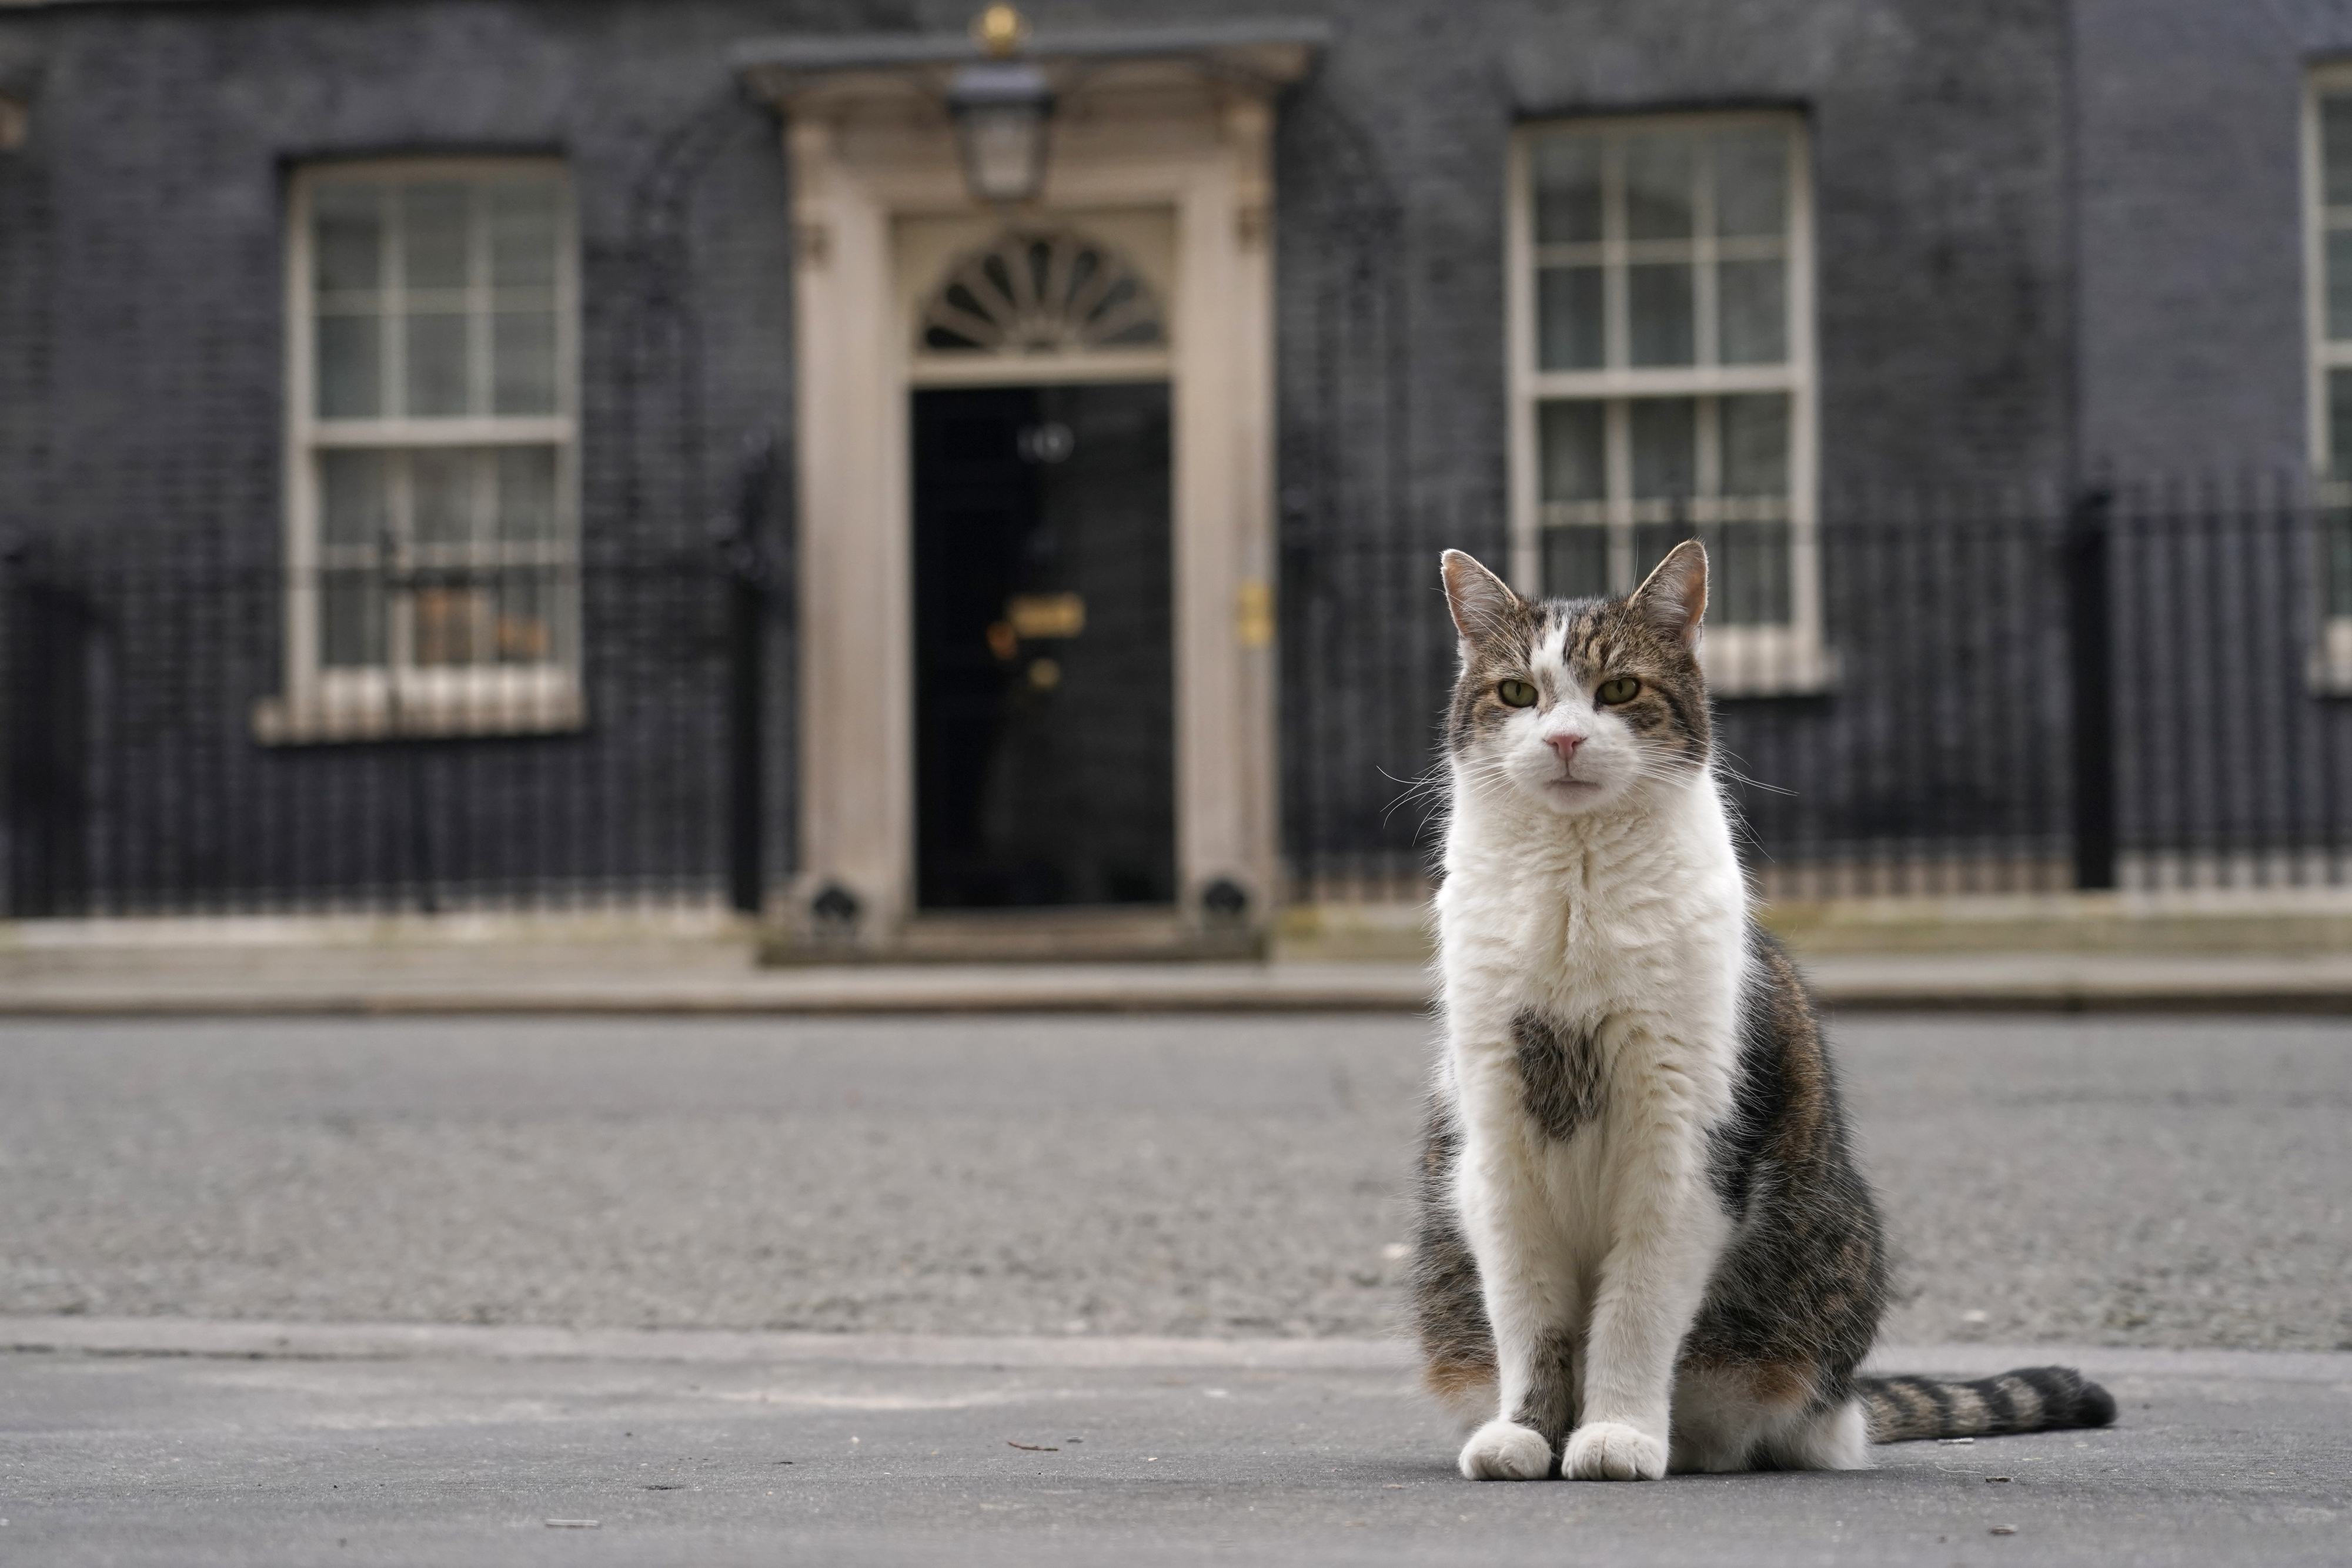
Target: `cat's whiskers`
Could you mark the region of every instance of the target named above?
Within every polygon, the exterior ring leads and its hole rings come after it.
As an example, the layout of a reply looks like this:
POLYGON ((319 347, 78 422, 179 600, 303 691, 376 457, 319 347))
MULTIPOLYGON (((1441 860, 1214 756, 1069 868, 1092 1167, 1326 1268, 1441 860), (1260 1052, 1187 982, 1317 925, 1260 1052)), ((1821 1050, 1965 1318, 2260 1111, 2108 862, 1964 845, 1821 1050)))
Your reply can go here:
POLYGON ((1717 778, 1749 789, 1792 798, 1798 793, 1796 789, 1762 781, 1748 775, 1733 766, 1724 752, 1717 751, 1710 760, 1717 778))
POLYGON ((1405 787, 1384 809, 1381 820, 1385 826, 1397 810, 1408 802, 1419 799, 1429 802, 1417 829, 1425 831, 1433 820, 1442 820, 1447 802, 1448 780, 1441 764, 1412 779, 1402 779, 1380 768, 1382 777, 1405 787))

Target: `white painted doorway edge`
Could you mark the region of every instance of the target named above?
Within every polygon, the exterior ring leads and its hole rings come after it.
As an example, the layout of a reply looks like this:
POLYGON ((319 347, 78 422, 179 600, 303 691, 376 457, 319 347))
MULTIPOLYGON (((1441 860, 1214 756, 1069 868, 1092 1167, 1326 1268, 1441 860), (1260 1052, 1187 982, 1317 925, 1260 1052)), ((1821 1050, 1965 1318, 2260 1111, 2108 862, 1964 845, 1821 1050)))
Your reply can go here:
MULTIPOLYGON (((911 496, 908 410, 917 331, 893 248, 901 219, 971 213, 951 126, 932 84, 919 72, 866 69, 797 76, 775 99, 785 114, 795 229, 795 450, 798 486, 800 868, 776 916, 806 931, 814 896, 837 885, 857 900, 855 945, 870 951, 897 946, 915 911, 911 496)), ((1275 91, 1305 70, 1309 51, 1297 49, 1271 69, 1239 75, 1181 57, 1093 60, 1063 89, 1045 196, 1026 221, 1108 210, 1163 209, 1172 216, 1171 380, 1176 827, 1180 912, 1197 921, 1202 890, 1223 879, 1240 884, 1262 921, 1280 893, 1273 591, 1275 550, 1270 147, 1275 91)))

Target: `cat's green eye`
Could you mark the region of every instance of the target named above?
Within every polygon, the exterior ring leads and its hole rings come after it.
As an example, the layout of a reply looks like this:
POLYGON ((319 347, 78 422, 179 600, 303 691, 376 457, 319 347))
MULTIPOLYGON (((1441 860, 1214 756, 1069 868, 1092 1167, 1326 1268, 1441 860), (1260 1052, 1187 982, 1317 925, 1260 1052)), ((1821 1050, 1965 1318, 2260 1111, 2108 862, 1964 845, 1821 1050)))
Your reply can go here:
POLYGON ((1533 706, 1538 700, 1538 690, 1531 683, 1522 680, 1511 679, 1500 682, 1496 688, 1496 695, 1503 703, 1513 707, 1526 707, 1533 706))
POLYGON ((1632 677, 1618 677, 1601 684, 1597 692, 1598 698, 1604 705, 1620 706, 1632 700, 1641 691, 1640 683, 1632 677))

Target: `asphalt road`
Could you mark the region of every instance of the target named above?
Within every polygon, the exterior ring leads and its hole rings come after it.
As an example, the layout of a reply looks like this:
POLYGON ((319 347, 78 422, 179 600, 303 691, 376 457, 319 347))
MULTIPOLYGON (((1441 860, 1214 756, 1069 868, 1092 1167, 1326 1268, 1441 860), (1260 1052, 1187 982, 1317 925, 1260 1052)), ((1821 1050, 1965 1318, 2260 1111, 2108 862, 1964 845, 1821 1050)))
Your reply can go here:
MULTIPOLYGON (((1427 1043, 1423 1024, 1384 1018, 1066 1018, 830 1020, 194 1021, 0 1023, 0 1312, 990 1333, 1377 1334, 1393 1323, 1402 1207, 1427 1043)), ((1837 1025, 1860 1138, 1905 1262, 1890 1340, 2326 1349, 2352 1345, 2352 1022, 1850 1019, 1837 1025)))
MULTIPOLYGON (((2342 1563, 2352 1519, 2352 1355, 2129 1351, 2077 1353, 2120 1396, 2122 1420, 2107 1430, 1883 1448, 1869 1473, 1676 1477, 1661 1483, 1469 1483, 1451 1470, 1454 1439, 1375 1342, 1351 1364, 1215 1367, 1115 1343, 1059 1341, 913 1364, 837 1337, 842 1360, 486 1360, 472 1353, 362 1360, 0 1354, 0 1562, 154 1568, 356 1563, 464 1565, 740 1563, 1305 1564, 1550 1563, 1895 1565, 2342 1563), (1083 1346, 1097 1364, 1056 1365, 1056 1355, 1083 1346)), ((1328 1343, 1289 1341, 1274 1351, 1325 1351, 1328 1343)))

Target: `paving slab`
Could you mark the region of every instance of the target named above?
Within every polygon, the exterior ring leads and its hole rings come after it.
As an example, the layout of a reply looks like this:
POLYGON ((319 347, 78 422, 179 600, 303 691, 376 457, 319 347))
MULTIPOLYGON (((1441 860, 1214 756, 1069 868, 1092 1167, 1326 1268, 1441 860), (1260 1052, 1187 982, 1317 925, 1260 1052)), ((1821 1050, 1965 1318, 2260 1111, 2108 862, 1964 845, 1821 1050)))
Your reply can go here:
MULTIPOLYGON (((868 964, 765 970, 696 954, 694 962, 592 950, 510 961, 496 952, 382 955, 362 949, 327 949, 261 959, 248 953, 126 955, 121 964, 0 970, 0 1017, 605 1015, 852 1016, 934 1013, 1426 1012, 1434 998, 1425 966, 1397 962, 868 964)), ((2352 954, 1962 953, 1827 954, 1804 962, 1819 997, 1831 1007, 1874 1010, 2352 1012, 2352 954)))
POLYGON ((579 1563, 1460 1563, 1580 1559, 1625 1564, 2341 1563, 2352 1512, 2352 1354, 1953 1346, 1888 1352, 1887 1364, 1966 1374, 2023 1361, 2070 1360, 2108 1382, 2123 1409, 2112 1429, 1880 1448, 1870 1472, 1673 1478, 1662 1483, 1471 1484, 1452 1471, 1453 1437, 1383 1342, 940 1341, 905 1336, 618 1335, 563 1344, 535 1330, 425 1331, 397 1349, 398 1325, 351 1325, 339 1346, 308 1325, 243 1324, 239 1345, 152 1322, 142 1331, 19 1319, 2 1324, 10 1342, 54 1348, 0 1353, 0 1561, 61 1564, 579 1563))
POLYGON ((508 1014, 720 1015, 845 1015, 1034 1012, 1139 1013, 1156 1012, 1425 1011, 1432 998, 1427 971, 1412 964, 1138 963, 873 964, 756 969, 749 962, 675 964, 595 950, 507 963, 498 952, 381 956, 365 949, 307 953, 299 965, 227 953, 197 963, 153 954, 131 955, 121 964, 0 971, 0 1017, 504 1015, 508 1014))
POLYGON ((1848 1010, 1923 1010, 2203 1013, 2282 1012, 2311 1015, 2352 1013, 2352 952, 2183 954, 2051 952, 1839 953, 1803 956, 1801 964, 1818 996, 1832 1007, 1848 1010))

